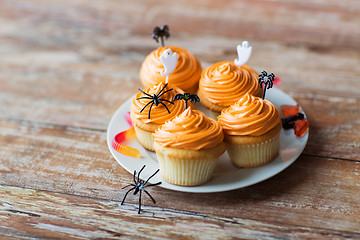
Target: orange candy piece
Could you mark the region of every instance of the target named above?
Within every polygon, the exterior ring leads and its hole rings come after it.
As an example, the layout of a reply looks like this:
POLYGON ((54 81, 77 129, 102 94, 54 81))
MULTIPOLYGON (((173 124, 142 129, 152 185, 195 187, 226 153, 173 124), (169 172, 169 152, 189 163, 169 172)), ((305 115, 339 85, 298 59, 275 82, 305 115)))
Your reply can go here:
POLYGON ((305 135, 309 128, 309 121, 307 120, 299 120, 301 119, 294 121, 294 128, 293 126, 294 132, 294 134, 298 137, 303 137, 305 135))
POLYGON ((298 105, 281 105, 281 110, 283 114, 284 117, 287 117, 295 115, 300 111, 298 105))

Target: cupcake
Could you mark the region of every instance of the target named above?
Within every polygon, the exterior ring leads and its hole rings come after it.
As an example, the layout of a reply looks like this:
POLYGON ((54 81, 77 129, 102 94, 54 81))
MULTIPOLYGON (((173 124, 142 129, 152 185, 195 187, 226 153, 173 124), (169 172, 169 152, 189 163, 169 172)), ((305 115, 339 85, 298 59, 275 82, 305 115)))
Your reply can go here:
POLYGON ((219 122, 223 128, 224 132, 224 141, 226 145, 229 156, 233 164, 238 167, 256 167, 264 165, 270 162, 276 158, 278 154, 279 144, 279 139, 281 128, 281 120, 279 110, 270 101, 255 97, 249 94, 246 94, 233 105, 223 110, 218 118, 219 122))
POLYGON ((169 80, 169 84, 177 87, 187 92, 195 93, 198 87, 198 83, 200 78, 202 69, 199 60, 195 56, 185 49, 180 47, 172 46, 166 47, 160 47, 150 53, 145 59, 141 67, 140 72, 140 79, 144 87, 147 88, 152 86, 161 82, 165 82, 166 77, 161 75, 160 72, 164 70, 164 68, 160 60, 160 58, 163 54, 166 49, 170 49, 178 54, 178 61, 177 65, 175 69, 171 74, 169 80))
POLYGON ((175 95, 184 93, 181 89, 162 83, 160 83, 143 91, 139 91, 133 99, 131 107, 130 116, 133 123, 137 138, 140 144, 145 148, 149 150, 154 151, 152 135, 158 127, 166 121, 173 118, 185 110, 185 103, 182 101, 178 101, 172 102, 175 95), (157 101, 153 100, 155 94, 157 101))
POLYGON ((225 145, 223 142, 223 132, 221 126, 216 120, 207 117, 201 112, 188 107, 184 112, 173 119, 166 122, 157 129, 153 135, 155 149, 158 159, 162 176, 166 181, 172 184, 184 186, 192 186, 204 184, 210 179, 214 170, 218 157, 224 153, 225 149, 225 145))
POLYGON ((233 104, 247 93, 261 97, 262 91, 258 83, 258 74, 252 68, 247 65, 243 65, 239 68, 234 62, 226 61, 216 63, 209 67, 203 70, 199 84, 198 95, 201 99, 201 103, 207 108, 214 112, 219 114, 224 109, 233 104))

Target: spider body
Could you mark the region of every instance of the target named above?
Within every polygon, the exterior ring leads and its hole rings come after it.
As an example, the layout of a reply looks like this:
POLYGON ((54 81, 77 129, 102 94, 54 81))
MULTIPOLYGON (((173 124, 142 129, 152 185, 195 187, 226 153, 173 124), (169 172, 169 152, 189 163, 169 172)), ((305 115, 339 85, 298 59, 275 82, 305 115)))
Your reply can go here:
POLYGON ((195 103, 200 101, 199 97, 195 94, 186 93, 182 94, 177 94, 175 95, 173 100, 181 100, 181 99, 185 100, 185 109, 187 109, 187 103, 188 101, 193 102, 195 103))
POLYGON ((144 165, 138 173, 136 177, 136 169, 134 172, 133 176, 133 180, 134 184, 130 184, 123 187, 121 188, 124 189, 131 186, 132 186, 132 188, 128 190, 125 194, 121 203, 122 206, 127 196, 130 191, 134 190, 134 193, 132 194, 137 195, 135 194, 139 193, 139 203, 138 214, 140 214, 141 208, 141 195, 143 190, 150 198, 153 202, 155 205, 156 201, 155 200, 149 193, 145 188, 153 186, 156 186, 161 184, 161 182, 156 183, 152 184, 147 184, 149 180, 159 172, 159 169, 146 180, 145 181, 141 179, 140 180, 140 175, 146 165, 144 165))
POLYGON ((143 99, 149 99, 150 101, 146 104, 144 106, 140 111, 141 114, 145 108, 149 105, 150 105, 148 115, 148 119, 150 119, 151 115, 151 110, 153 106, 153 105, 157 106, 160 104, 161 104, 165 107, 169 114, 170 114, 170 111, 167 106, 162 102, 167 102, 171 104, 175 104, 174 103, 166 99, 161 98, 161 96, 162 96, 166 93, 173 90, 174 89, 171 89, 164 91, 165 87, 166 89, 167 84, 165 84, 163 88, 159 91, 159 93, 151 95, 147 93, 140 89, 138 90, 147 96, 136 98, 136 100, 143 99))
POLYGON ((268 75, 266 71, 262 71, 261 74, 259 74, 258 82, 260 86, 260 88, 264 88, 263 97, 263 100, 265 97, 266 89, 272 88, 273 87, 273 83, 275 76, 273 73, 271 73, 268 75), (264 87, 263 86, 264 84, 264 87))
POLYGON ((169 28, 167 25, 163 25, 161 28, 157 26, 153 28, 152 35, 153 39, 155 39, 157 43, 160 36, 162 46, 164 47, 164 37, 165 39, 165 40, 170 37, 169 28))

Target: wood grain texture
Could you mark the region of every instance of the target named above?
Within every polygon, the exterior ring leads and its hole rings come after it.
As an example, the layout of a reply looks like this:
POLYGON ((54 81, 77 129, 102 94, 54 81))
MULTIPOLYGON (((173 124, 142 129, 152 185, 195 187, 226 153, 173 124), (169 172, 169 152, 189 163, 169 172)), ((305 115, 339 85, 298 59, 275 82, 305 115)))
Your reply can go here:
POLYGON ((82 239, 132 239, 136 238, 147 239, 224 239, 241 238, 274 239, 294 237, 299 238, 316 239, 329 238, 344 239, 360 237, 360 233, 331 230, 320 228, 303 227, 290 224, 278 224, 267 220, 259 221, 237 217, 226 217, 215 214, 201 214, 187 211, 170 209, 159 207, 147 207, 142 215, 137 215, 133 204, 120 205, 117 201, 95 199, 49 192, 12 187, 0 187, 0 217, 2 223, 0 236, 9 237, 28 237, 82 239))
POLYGON ((99 0, 89 1, 49 0, 0 0, 0 238, 120 239, 233 239, 237 238, 276 239, 300 238, 305 239, 360 239, 360 133, 360 94, 360 44, 360 2, 356 0, 284 1, 244 1, 196 1, 184 0, 171 2, 162 0, 138 1, 99 0), (254 49, 249 64, 258 71, 266 70, 273 72, 284 80, 280 88, 298 101, 310 121, 310 136, 308 144, 300 158, 285 171, 266 181, 249 187, 225 193, 201 194, 175 192, 157 187, 150 190, 157 201, 155 206, 148 197, 143 199, 145 213, 136 215, 137 197, 130 194, 125 205, 119 207, 124 191, 119 188, 131 182, 131 175, 121 168, 111 156, 106 145, 106 131, 109 120, 116 109, 140 87, 139 70, 144 57, 158 46, 151 37, 152 27, 165 24, 170 26, 171 36, 167 44, 185 47, 197 56, 204 67, 223 60, 232 60, 236 58, 235 46, 244 40, 249 40, 254 49))
MULTIPOLYGON (((343 231, 359 232, 360 197, 358 193, 360 189, 360 163, 356 161, 339 161, 323 158, 309 157, 305 155, 301 157, 290 167, 282 173, 264 182, 251 187, 224 193, 198 194, 176 192, 155 187, 151 192, 157 201, 158 207, 232 217, 242 217, 260 221, 264 220, 284 224, 300 225, 305 227, 326 228, 343 231), (261 211, 257 210, 261 205, 261 211)), ((0 149, 3 154, 1 164, 1 184, 41 190, 53 191, 75 195, 121 201, 124 193, 120 188, 131 182, 132 176, 123 169, 112 159, 105 143, 105 133, 97 131, 80 129, 68 127, 29 123, 25 122, 3 121, 4 128, 0 129, 3 134, 0 140, 0 149)), ((138 198, 129 196, 128 201, 136 204, 138 198)), ((145 198, 144 203, 151 206, 153 202, 145 198)))

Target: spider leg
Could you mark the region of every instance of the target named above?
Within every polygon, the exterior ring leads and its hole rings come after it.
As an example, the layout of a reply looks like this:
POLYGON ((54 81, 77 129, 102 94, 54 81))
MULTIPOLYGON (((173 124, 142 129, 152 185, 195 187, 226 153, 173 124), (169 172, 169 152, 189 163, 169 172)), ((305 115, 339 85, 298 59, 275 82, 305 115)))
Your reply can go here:
POLYGON ((158 98, 161 97, 163 95, 168 92, 173 90, 173 89, 170 89, 163 92, 163 93, 160 94, 161 91, 159 92, 158 96, 157 96, 158 98), (159 94, 160 94, 160 95, 159 94))
POLYGON ((136 170, 134 170, 133 179, 134 183, 137 184, 137 180, 135 178, 136 174, 136 170))
POLYGON ((273 87, 273 83, 274 82, 270 81, 268 87, 268 89, 273 87))
POLYGON ((133 184, 129 184, 121 188, 124 189, 130 186, 136 186, 133 184))
POLYGON ((151 95, 145 92, 139 88, 138 90, 144 94, 150 97, 153 97, 151 95))
POLYGON ((149 184, 147 185, 142 188, 148 187, 161 185, 160 184, 163 182, 157 182, 159 183, 149 184))
POLYGON ((134 187, 130 189, 125 193, 125 194, 121 203, 122 206, 128 194, 131 190, 135 189, 135 187, 134 187))
POLYGON ((161 170, 159 169, 158 169, 145 181, 144 185, 154 176, 161 170))
POLYGON ((139 205, 138 214, 140 214, 141 208, 141 195, 142 191, 140 191, 139 194, 139 205))
POLYGON ((136 98, 136 100, 143 99, 154 99, 151 97, 144 96, 142 97, 136 98))
POLYGON ((160 101, 160 102, 167 110, 170 115, 170 111, 166 105, 160 101))
POLYGON ((153 101, 151 101, 147 103, 140 111, 140 113, 151 103, 153 103, 153 101))
POLYGON ((139 172, 138 171, 137 179, 139 182, 139 177, 141 173, 146 166, 147 165, 143 165, 143 166, 139 172))
POLYGON ((174 104, 174 103, 168 100, 164 99, 160 99, 158 100, 169 102, 167 103, 173 104, 174 104))
POLYGON ((160 96, 158 95, 162 93, 161 92, 165 89, 168 84, 166 82, 164 86, 157 95, 158 96, 160 96))
POLYGON ((148 115, 148 119, 150 119, 150 115, 152 107, 154 103, 153 101, 152 104, 150 106, 148 115))
POLYGON ((143 189, 146 194, 150 197, 154 204, 156 204, 156 202, 154 198, 144 189, 143 189))

